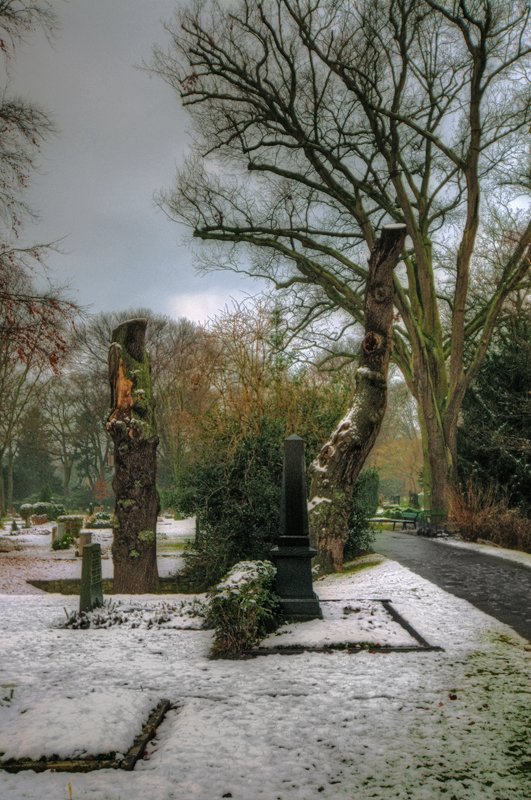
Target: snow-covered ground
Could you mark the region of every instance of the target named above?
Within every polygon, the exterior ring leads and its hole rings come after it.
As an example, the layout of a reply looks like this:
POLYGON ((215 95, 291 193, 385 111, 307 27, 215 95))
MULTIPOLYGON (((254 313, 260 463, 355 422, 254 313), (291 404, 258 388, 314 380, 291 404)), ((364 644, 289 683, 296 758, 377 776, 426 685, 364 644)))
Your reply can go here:
MULTIPOLYGON (((80 774, 23 772, 13 775, 0 770, 1 800, 81 800, 210 800, 227 797, 243 800, 315 800, 319 798, 501 800, 531 797, 531 769, 529 713, 531 695, 530 644, 503 625, 392 561, 385 561, 359 572, 331 576, 315 584, 321 599, 344 599, 339 607, 366 608, 372 598, 391 598, 394 606, 430 643, 445 648, 441 652, 269 655, 241 661, 209 661, 212 632, 148 624, 162 597, 112 598, 144 610, 139 627, 126 624, 106 629, 73 630, 57 627, 65 617, 63 609, 75 611, 79 598, 46 594, 0 595, 0 750, 7 755, 79 755, 127 749, 159 699, 168 698, 177 706, 169 712, 148 752, 132 773, 109 769, 80 774)), ((341 618, 326 619, 322 622, 290 626, 290 630, 341 625, 341 618)), ((383 618, 378 618, 380 643, 393 634, 383 618)), ((178 603, 182 598, 164 596, 164 601, 178 603)), ((343 623, 352 626, 354 612, 343 623)), ((359 615, 367 623, 370 610, 359 615)))
MULTIPOLYGON (((75 556, 75 547, 71 546, 68 550, 52 551, 51 546, 51 522, 47 524, 20 531, 13 535, 9 533, 11 526, 7 523, 4 531, 0 530, 0 550, 6 550, 10 552, 0 552, 2 568, 0 568, 0 594, 27 594, 42 595, 41 591, 27 583, 27 580, 66 579, 81 578, 81 559, 75 556)), ((160 518, 157 524, 158 552, 158 568, 159 576, 164 577, 176 572, 182 564, 182 559, 174 545, 193 539, 195 531, 195 517, 180 521, 160 518)), ((102 550, 102 577, 113 578, 113 566, 110 550, 112 542, 112 528, 92 530, 92 541, 101 543, 102 550)))
POLYGON ((458 548, 467 549, 483 554, 490 555, 518 563, 531 568, 531 554, 504 548, 498 546, 479 543, 467 542, 452 538, 445 539, 440 539, 436 540, 458 548))

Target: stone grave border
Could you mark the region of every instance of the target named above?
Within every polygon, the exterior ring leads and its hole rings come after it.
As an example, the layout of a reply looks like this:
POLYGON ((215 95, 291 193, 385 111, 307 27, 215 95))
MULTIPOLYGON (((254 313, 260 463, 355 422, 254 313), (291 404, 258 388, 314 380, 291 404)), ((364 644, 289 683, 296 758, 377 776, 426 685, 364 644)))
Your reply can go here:
MULTIPOLYGON (((25 582, 47 593, 53 593, 67 595, 80 595, 81 578, 72 578, 70 579, 49 579, 45 580, 35 579, 29 579, 25 582)), ((192 582, 186 579, 181 579, 173 577, 159 577, 157 590, 149 593, 158 595, 171 594, 196 594, 200 593, 200 589, 194 586, 192 582)), ((103 595, 115 595, 113 582, 113 578, 102 578, 103 595)))
POLYGON ((79 759, 48 760, 44 758, 40 760, 22 759, 12 759, 0 763, 0 771, 4 770, 10 773, 18 773, 25 770, 32 770, 38 773, 47 771, 58 772, 88 772, 101 769, 120 769, 128 771, 133 770, 137 762, 143 755, 148 742, 155 736, 158 727, 169 710, 176 707, 170 700, 162 699, 157 706, 151 713, 141 732, 121 762, 104 755, 95 757, 89 756, 79 759))
POLYGON ((297 655, 305 652, 330 653, 340 651, 352 654, 364 652, 377 653, 404 652, 445 652, 443 647, 430 645, 392 605, 392 600, 380 598, 320 598, 320 603, 337 602, 343 603, 356 602, 377 602, 382 604, 385 609, 401 627, 405 629, 419 644, 415 645, 381 645, 363 642, 357 643, 348 642, 317 646, 301 645, 291 645, 272 647, 257 647, 244 651, 245 655, 252 657, 266 655, 297 655))

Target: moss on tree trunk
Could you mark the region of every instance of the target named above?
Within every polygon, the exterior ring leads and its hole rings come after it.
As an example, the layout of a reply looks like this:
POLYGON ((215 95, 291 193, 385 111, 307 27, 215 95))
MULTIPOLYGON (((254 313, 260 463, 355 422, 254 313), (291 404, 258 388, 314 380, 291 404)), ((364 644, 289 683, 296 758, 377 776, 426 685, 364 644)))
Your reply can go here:
POLYGON ((343 552, 348 534, 348 524, 353 505, 352 497, 354 483, 379 432, 387 404, 387 377, 392 345, 393 299, 393 271, 399 260, 406 233, 406 225, 397 224, 384 227, 380 238, 371 252, 365 297, 365 335, 360 351, 354 397, 351 406, 310 467, 311 488, 310 517, 310 537, 312 546, 318 550, 317 560, 322 573, 342 570, 343 552))
POLYGON ((114 459, 115 473, 112 485, 116 499, 113 523, 114 537, 112 551, 114 570, 114 589, 116 593, 148 593, 156 590, 158 581, 156 554, 156 522, 160 507, 156 484, 156 450, 158 442, 154 400, 151 382, 151 363, 145 348, 146 319, 136 319, 124 322, 114 330, 109 355, 109 377, 111 389, 111 407, 106 425, 114 444, 114 459))

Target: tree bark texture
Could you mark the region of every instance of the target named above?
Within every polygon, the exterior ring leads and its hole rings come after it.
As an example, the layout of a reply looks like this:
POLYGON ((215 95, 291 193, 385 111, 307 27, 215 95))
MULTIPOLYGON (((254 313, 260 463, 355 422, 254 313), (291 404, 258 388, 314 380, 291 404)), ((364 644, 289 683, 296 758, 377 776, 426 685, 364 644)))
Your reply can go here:
POLYGON ((406 234, 406 226, 402 224, 384 226, 380 238, 371 252, 365 296, 365 335, 360 351, 353 402, 345 415, 310 467, 311 490, 310 515, 310 529, 311 543, 318 551, 317 558, 321 572, 341 571, 343 564, 343 552, 348 533, 348 524, 352 509, 352 493, 354 483, 379 432, 387 404, 387 377, 392 345, 393 303, 393 271, 399 260, 406 234))
POLYGON ((10 442, 8 449, 8 463, 7 486, 7 494, 6 511, 10 512, 13 507, 13 472, 14 452, 12 442, 10 442))
POLYGON ((119 593, 148 593, 156 590, 158 581, 156 554, 156 522, 160 507, 156 484, 156 450, 158 442, 154 400, 151 382, 151 361, 145 349, 145 334, 147 319, 135 319, 124 322, 114 330, 109 355, 109 376, 111 391, 111 408, 106 425, 114 444, 114 456, 115 474, 112 484, 115 496, 115 512, 113 520, 114 537, 112 548, 114 571, 114 592, 119 593))

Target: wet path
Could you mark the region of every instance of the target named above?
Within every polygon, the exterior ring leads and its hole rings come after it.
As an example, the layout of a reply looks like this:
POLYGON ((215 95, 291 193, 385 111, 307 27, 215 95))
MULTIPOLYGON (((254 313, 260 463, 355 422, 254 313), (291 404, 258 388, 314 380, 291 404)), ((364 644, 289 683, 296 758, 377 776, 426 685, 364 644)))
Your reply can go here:
POLYGON ((399 563, 448 592, 471 603, 480 610, 513 627, 522 636, 531 642, 531 568, 503 559, 462 548, 457 548, 440 541, 391 531, 376 532, 374 551, 399 563))

